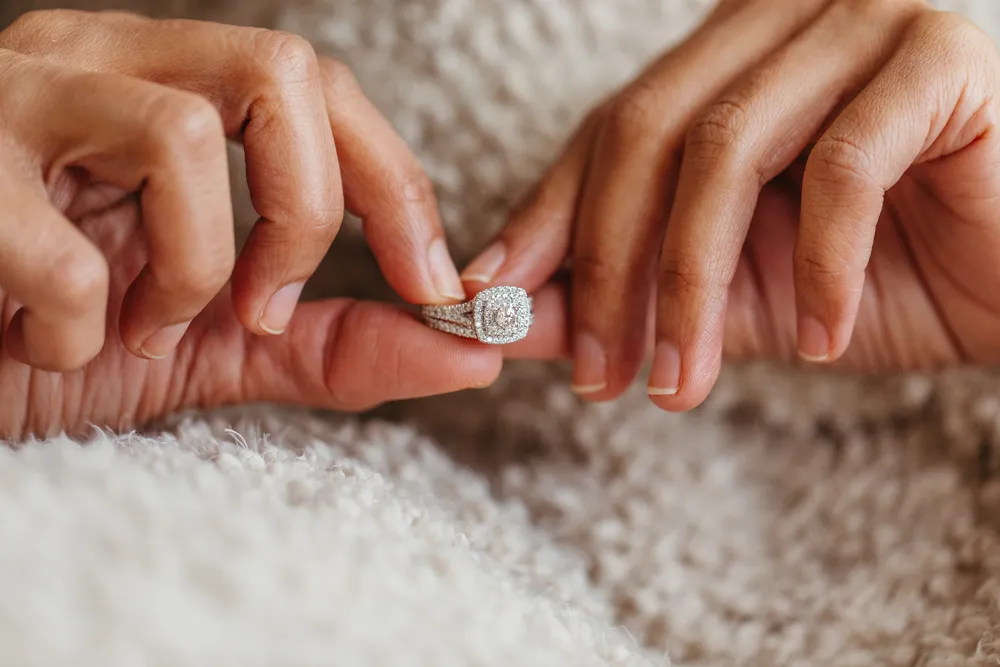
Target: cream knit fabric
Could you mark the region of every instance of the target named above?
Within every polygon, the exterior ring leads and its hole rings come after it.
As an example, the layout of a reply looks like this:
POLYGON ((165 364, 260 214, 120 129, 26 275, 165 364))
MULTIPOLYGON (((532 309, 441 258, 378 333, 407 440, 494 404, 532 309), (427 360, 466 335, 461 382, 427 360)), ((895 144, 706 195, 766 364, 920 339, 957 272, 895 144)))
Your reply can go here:
MULTIPOLYGON (((762 367, 728 370, 707 406, 689 415, 667 415, 650 406, 640 386, 616 404, 585 407, 567 389, 565 369, 518 362, 489 390, 389 406, 362 417, 257 407, 177 418, 155 437, 97 435, 85 448, 60 439, 0 453, 0 666, 9 667, 227 666, 565 665, 960 666, 1000 664, 1000 380, 984 373, 881 379, 822 378, 762 367)), ((497 229, 514 199, 536 178, 584 110, 693 25, 703 7, 678 0, 290 0, 280 3, 180 0, 157 11, 279 27, 299 32, 352 65, 363 86, 415 148, 436 182, 455 255, 463 262, 497 229)), ((349 234, 338 241, 315 291, 372 292, 373 264, 349 234)), ((959 8, 1000 38, 1000 4, 970 0, 959 8)))

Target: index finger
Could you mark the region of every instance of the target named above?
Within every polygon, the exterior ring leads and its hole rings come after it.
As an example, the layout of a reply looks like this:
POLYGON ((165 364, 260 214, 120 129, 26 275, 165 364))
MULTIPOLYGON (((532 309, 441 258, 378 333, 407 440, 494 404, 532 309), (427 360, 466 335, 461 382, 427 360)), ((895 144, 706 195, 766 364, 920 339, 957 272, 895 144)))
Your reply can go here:
POLYGON ((316 56, 310 44, 300 37, 266 30, 187 20, 156 21, 127 14, 90 14, 82 12, 58 12, 58 18, 39 16, 45 44, 57 44, 45 56, 84 69, 119 72, 203 96, 219 110, 227 137, 244 142, 250 196, 260 218, 246 242, 232 276, 233 308, 246 329, 262 334, 282 332, 292 314, 304 282, 312 275, 339 229, 343 216, 343 198, 336 148, 330 126, 316 56), (87 34, 87 44, 79 44, 80 33, 87 34), (110 45, 94 49, 93 44, 110 45))
POLYGON ((419 304, 440 304, 464 300, 465 292, 448 251, 431 181, 404 141, 363 92, 347 65, 322 57, 319 64, 330 122, 336 139, 342 165, 344 192, 348 210, 363 220, 365 236, 388 283, 404 300, 419 304))

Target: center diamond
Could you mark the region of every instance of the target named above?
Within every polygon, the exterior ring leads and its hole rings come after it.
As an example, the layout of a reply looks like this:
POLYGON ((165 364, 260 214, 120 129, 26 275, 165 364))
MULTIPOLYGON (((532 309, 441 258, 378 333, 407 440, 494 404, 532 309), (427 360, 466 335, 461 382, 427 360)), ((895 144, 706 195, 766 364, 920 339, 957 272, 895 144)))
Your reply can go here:
POLYGON ((523 339, 527 334, 532 321, 531 300, 526 291, 522 288, 507 286, 498 286, 481 291, 474 299, 473 312, 476 337, 482 342, 489 344, 508 344, 523 339))
POLYGON ((493 317, 494 322, 497 326, 505 329, 515 323, 517 319, 517 308, 511 304, 503 305, 495 311, 493 317))

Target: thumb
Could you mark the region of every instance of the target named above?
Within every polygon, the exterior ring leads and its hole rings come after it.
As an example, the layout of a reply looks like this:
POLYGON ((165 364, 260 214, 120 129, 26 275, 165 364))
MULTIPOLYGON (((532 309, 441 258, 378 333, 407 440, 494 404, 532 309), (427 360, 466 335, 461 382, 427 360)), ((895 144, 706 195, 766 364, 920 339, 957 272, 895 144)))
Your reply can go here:
POLYGON ((238 330, 238 324, 233 320, 234 334, 207 325, 199 343, 192 376, 209 378, 187 403, 201 406, 253 402, 271 402, 356 412, 386 402, 489 386, 496 380, 503 362, 499 350, 431 329, 403 310, 385 304, 341 299, 301 304, 283 336, 259 337, 238 330))

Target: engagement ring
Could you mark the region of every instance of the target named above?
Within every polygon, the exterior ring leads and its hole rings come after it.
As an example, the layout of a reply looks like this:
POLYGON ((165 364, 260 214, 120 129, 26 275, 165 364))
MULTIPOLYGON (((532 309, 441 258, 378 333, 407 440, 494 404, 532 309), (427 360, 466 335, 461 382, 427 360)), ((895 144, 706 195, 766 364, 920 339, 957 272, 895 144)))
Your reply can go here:
POLYGON ((483 343, 498 345, 513 343, 526 337, 533 320, 532 300, 524 289, 510 286, 499 286, 486 289, 476 295, 474 299, 460 304, 439 306, 423 306, 421 310, 422 317, 430 327, 455 335, 478 340, 483 343))

